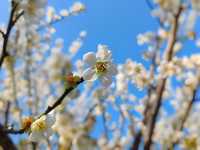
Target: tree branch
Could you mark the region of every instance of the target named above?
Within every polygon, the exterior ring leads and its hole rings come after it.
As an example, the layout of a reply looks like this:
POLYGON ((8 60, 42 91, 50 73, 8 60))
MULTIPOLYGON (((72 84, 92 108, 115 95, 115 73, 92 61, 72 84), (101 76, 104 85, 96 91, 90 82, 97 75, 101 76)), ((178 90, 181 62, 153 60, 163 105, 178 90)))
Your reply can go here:
MULTIPOLYGON (((48 106, 44 112, 40 114, 38 118, 43 117, 41 116, 46 115, 48 114, 60 105, 63 101, 66 96, 80 84, 85 81, 83 80, 85 79, 81 78, 80 81, 77 82, 76 85, 65 89, 64 93, 60 96, 52 106, 48 106)), ((24 130, 23 128, 18 130, 12 129, 5 129, 4 131, 9 134, 21 134, 25 133, 25 128, 24 130)))
MULTIPOLYGON (((163 94, 164 92, 167 79, 166 77, 159 82, 157 87, 156 89, 157 97, 156 101, 155 108, 153 111, 153 114, 151 119, 150 119, 148 135, 147 140, 145 142, 144 148, 145 150, 149 150, 151 146, 152 142, 152 139, 155 127, 157 117, 159 113, 160 108, 162 103, 163 94)), ((182 12, 183 8, 184 7, 180 6, 177 13, 174 17, 174 18, 172 26, 171 33, 169 37, 168 43, 165 52, 165 60, 168 62, 170 62, 173 56, 173 51, 175 43, 176 43, 177 33, 179 25, 179 19, 182 12)))
POLYGON ((7 134, 3 129, 3 127, 0 123, 0 143, 1 147, 5 150, 17 150, 16 146, 14 144, 10 138, 7 134))
MULTIPOLYGON (((149 114, 148 112, 150 111, 151 105, 152 105, 150 101, 151 95, 153 91, 155 88, 153 84, 150 84, 147 91, 148 95, 148 99, 145 106, 144 113, 143 111, 144 119, 142 121, 144 125, 146 124, 149 118, 149 114)), ((157 65, 156 62, 157 52, 156 50, 160 48, 159 40, 157 40, 157 44, 156 44, 152 59, 152 62, 150 68, 150 77, 148 78, 153 79, 154 79, 154 75, 156 66, 157 65)), ((134 140, 134 141, 131 147, 131 150, 137 150, 139 147, 141 141, 142 135, 142 130, 140 129, 136 134, 134 140)))
POLYGON ((2 32, 0 33, 3 35, 4 41, 3 39, 3 44, 2 53, 0 59, 0 69, 2 66, 3 62, 6 56, 7 57, 9 55, 7 51, 7 46, 9 39, 11 31, 15 25, 16 23, 23 14, 22 12, 20 13, 16 16, 15 15, 16 9, 17 11, 18 3, 13 2, 12 5, 11 13, 10 14, 9 21, 7 27, 6 33, 2 32))

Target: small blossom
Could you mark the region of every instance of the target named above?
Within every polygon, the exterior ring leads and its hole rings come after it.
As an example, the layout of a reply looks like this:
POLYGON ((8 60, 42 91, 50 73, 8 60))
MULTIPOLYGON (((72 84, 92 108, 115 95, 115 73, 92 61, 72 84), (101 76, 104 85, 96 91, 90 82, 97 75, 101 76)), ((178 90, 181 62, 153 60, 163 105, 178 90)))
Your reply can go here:
POLYGON ((97 79, 98 77, 99 79, 103 85, 104 86, 109 86, 112 82, 112 76, 116 75, 117 74, 117 70, 116 66, 112 63, 111 55, 111 51, 109 50, 108 50, 107 46, 103 45, 98 45, 98 50, 96 56, 95 55, 93 52, 90 52, 86 53, 83 57, 83 61, 90 67, 84 71, 83 76, 84 80, 90 80, 92 81, 97 79))
POLYGON ((85 6, 80 2, 76 2, 71 6, 70 11, 72 13, 76 13, 74 14, 81 12, 85 10, 85 6))
POLYGON ((64 17, 70 16, 69 15, 69 11, 67 9, 63 9, 60 11, 60 15, 64 17))
POLYGON ((138 45, 148 44, 152 42, 154 39, 155 41, 155 36, 153 32, 147 32, 143 34, 139 34, 137 37, 137 41, 138 45))
POLYGON ((55 119, 51 116, 42 116, 42 117, 33 122, 31 126, 31 132, 29 136, 29 138, 30 140, 35 142, 38 141, 42 140, 44 137, 49 136, 52 134, 52 130, 51 128, 55 121, 55 119))

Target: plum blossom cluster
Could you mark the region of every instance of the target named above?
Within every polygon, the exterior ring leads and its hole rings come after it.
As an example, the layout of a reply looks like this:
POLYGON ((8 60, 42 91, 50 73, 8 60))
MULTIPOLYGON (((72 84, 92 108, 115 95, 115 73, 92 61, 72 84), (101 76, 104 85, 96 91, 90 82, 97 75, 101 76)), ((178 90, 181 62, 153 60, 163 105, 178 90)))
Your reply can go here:
POLYGON ((152 149, 200 149, 199 116, 200 107, 199 103, 200 65, 200 56, 199 52, 200 42, 197 27, 200 8, 200 0, 183 1, 179 0, 158 0, 150 1, 151 13, 158 25, 158 29, 139 34, 136 38, 138 45, 142 46, 141 57, 142 61, 137 60, 139 56, 127 59, 117 65, 114 63, 115 51, 110 49, 107 45, 99 44, 96 51, 86 52, 80 60, 79 57, 83 47, 87 32, 83 30, 71 41, 66 42, 65 39, 54 37, 58 29, 53 25, 70 16, 77 15, 86 10, 86 6, 80 2, 75 2, 67 8, 59 10, 48 4, 47 0, 12 0, 11 11, 15 11, 11 20, 16 21, 6 40, 8 27, 2 26, 2 35, 0 44, 6 52, 1 69, 0 84, 1 91, 0 96, 0 133, 11 134, 19 134, 4 139, 17 140, 16 144, 21 149, 30 149, 33 141, 38 149, 52 149, 57 148, 61 150, 69 149, 78 150, 122 150, 131 149, 136 150, 143 149, 147 150, 152 149), (22 118, 26 115, 31 117, 22 118), (96 80, 100 81, 99 85, 96 80))

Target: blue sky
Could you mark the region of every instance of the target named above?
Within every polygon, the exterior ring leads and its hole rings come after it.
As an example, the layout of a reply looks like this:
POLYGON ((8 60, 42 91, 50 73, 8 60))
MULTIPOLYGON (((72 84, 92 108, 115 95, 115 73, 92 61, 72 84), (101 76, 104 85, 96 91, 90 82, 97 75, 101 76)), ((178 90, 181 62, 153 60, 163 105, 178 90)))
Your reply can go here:
MULTIPOLYGON (((116 62, 123 62, 128 57, 139 59, 138 57, 141 52, 141 47, 137 46, 136 39, 136 35, 147 30, 155 29, 157 23, 150 15, 150 11, 144 0, 135 1, 137 0, 81 0, 86 6, 86 11, 80 15, 73 17, 71 17, 62 22, 55 25, 57 32, 56 36, 64 38, 66 45, 68 45, 72 40, 76 38, 80 30, 85 30, 89 33, 80 52, 80 55, 86 52, 91 50, 95 51, 98 43, 107 44, 113 52, 113 56, 116 62)), ((56 7, 59 11, 60 8, 68 7, 75 1, 71 0, 59 0, 55 2, 55 0, 50 0, 49 3, 56 7)))
MULTIPOLYGON (((98 43, 107 44, 113 52, 113 56, 116 62, 119 63, 124 62, 127 57, 139 60, 140 62, 141 58, 140 55, 143 49, 142 47, 137 46, 136 36, 140 33, 142 33, 148 30, 155 30, 158 25, 154 18, 150 17, 150 10, 146 4, 145 0, 99 0, 81 0, 86 6, 86 12, 82 13, 81 15, 70 17, 63 21, 55 25, 57 32, 55 35, 55 38, 60 37, 64 39, 66 48, 69 46, 70 42, 76 38, 81 30, 85 30, 89 33, 80 52, 80 57, 84 53, 88 51, 95 51, 98 43)), ((75 0, 49 0, 49 4, 55 7, 58 11, 63 8, 69 8, 75 0)), ((2 1, 0 7, 1 12, 0 15, 0 22, 5 22, 8 17, 8 1, 2 1)))
MULTIPOLYGON (((87 38, 85 39, 84 44, 79 53, 77 58, 81 58, 84 53, 90 51, 96 51, 97 44, 105 44, 109 46, 113 53, 113 58, 116 63, 123 63, 128 57, 134 59, 138 61, 142 61, 141 54, 144 48, 137 45, 136 37, 140 33, 146 32, 148 30, 156 30, 158 25, 155 19, 150 16, 150 10, 146 4, 145 0, 81 0, 86 6, 86 12, 83 13, 77 16, 70 17, 54 26, 58 30, 54 37, 55 38, 63 38, 65 42, 65 48, 67 49, 69 45, 73 40, 77 38, 81 30, 86 30, 88 34, 87 38)), ((55 7, 58 11, 63 8, 69 8, 75 0, 49 0, 49 4, 55 7)), ((5 22, 8 18, 8 3, 6 0, 2 0, 0 7, 1 12, 0 15, 0 22, 5 22)))

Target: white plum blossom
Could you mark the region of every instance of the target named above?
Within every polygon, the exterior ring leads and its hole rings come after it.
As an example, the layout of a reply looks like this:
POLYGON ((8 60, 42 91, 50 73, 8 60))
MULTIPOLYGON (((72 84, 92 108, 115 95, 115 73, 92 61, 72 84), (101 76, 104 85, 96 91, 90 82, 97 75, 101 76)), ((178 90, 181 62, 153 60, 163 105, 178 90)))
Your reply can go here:
POLYGON ((139 34, 137 37, 137 41, 138 45, 148 44, 155 40, 155 34, 152 32, 147 32, 143 34, 139 34))
POLYGON ((22 0, 21 5, 22 9, 24 9, 25 13, 24 15, 25 19, 27 22, 27 24, 34 23, 38 23, 38 22, 41 18, 42 17, 43 17, 45 13, 45 9, 47 2, 47 0, 22 0))
POLYGON ((31 127, 30 131, 31 129, 31 132, 29 136, 30 141, 36 142, 41 140, 52 135, 53 131, 51 127, 52 127, 55 122, 55 121, 54 117, 53 117, 49 115, 47 115, 49 116, 45 115, 41 117, 32 123, 31 127))
POLYGON ((70 12, 75 14, 81 12, 85 10, 85 7, 83 3, 79 2, 76 2, 71 6, 70 11, 70 12))
POLYGON ((110 85, 111 85, 112 81, 112 77, 117 74, 117 69, 115 65, 113 64, 112 59, 112 55, 110 50, 108 50, 108 47, 104 45, 98 45, 98 49, 96 54, 96 56, 94 52, 90 52, 86 53, 83 57, 83 61, 90 67, 88 68, 83 72, 83 76, 84 80, 88 80, 93 81, 97 79, 97 78, 101 81, 102 85, 106 87, 110 85))

